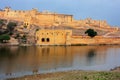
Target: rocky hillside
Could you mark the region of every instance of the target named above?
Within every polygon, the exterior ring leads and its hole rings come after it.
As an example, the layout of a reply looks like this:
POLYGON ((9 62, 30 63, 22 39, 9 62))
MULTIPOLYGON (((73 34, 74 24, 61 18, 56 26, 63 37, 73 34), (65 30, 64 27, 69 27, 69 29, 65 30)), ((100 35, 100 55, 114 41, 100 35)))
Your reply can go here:
MULTIPOLYGON (((34 25, 30 24, 32 25, 27 25, 27 27, 24 26, 26 25, 22 22, 13 20, 0 19, 0 33, 4 33, 8 32, 7 25, 9 22, 13 22, 17 24, 18 25, 14 28, 13 32, 13 36, 17 36, 19 34, 21 36, 25 34, 29 37, 34 36, 35 35, 35 31, 38 29, 54 29, 52 30, 57 29, 68 30, 72 30, 74 36, 75 35, 85 35, 85 31, 90 28, 94 29, 98 34, 99 35, 105 35, 109 33, 110 33, 110 31, 106 29, 98 28, 100 27, 92 26, 93 27, 89 26, 77 27, 66 26, 60 25, 62 26, 58 25, 60 26, 47 27, 46 25, 46 27, 42 26, 38 26, 34 25)), ((119 35, 120 31, 119 30, 113 33, 117 34, 115 35, 119 35)))

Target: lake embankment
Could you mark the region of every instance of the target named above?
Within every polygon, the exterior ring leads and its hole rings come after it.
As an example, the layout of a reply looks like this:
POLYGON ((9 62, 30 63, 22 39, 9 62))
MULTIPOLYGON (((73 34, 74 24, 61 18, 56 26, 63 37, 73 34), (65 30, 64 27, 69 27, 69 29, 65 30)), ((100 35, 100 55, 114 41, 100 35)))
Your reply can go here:
POLYGON ((16 78, 6 79, 9 80, 120 80, 120 67, 115 67, 117 68, 110 70, 112 71, 87 71, 75 70, 71 71, 59 72, 50 73, 42 74, 36 74, 22 77, 16 78))

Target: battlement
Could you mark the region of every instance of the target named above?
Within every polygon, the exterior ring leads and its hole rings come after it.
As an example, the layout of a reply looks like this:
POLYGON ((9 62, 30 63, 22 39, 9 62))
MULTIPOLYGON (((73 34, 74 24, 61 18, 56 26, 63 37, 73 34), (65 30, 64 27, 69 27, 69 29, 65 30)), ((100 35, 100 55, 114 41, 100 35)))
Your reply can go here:
POLYGON ((55 13, 46 11, 40 12, 36 9, 34 8, 31 10, 25 10, 27 11, 21 10, 13 10, 9 7, 5 7, 5 9, 4 10, 0 12, 0 17, 5 18, 18 20, 22 21, 21 20, 25 22, 32 23, 30 24, 35 24, 40 26, 41 25, 52 25, 57 22, 59 23, 64 22, 72 22, 73 18, 73 16, 72 15, 62 14, 55 13))
POLYGON ((1 10, 0 11, 0 17, 7 19, 11 19, 21 21, 25 23, 34 24, 40 26, 44 26, 48 27, 49 25, 49 27, 54 26, 60 26, 60 25, 64 26, 79 27, 86 27, 88 26, 93 27, 97 27, 95 28, 99 27, 102 28, 106 29, 104 28, 108 28, 112 27, 106 22, 108 21, 102 20, 94 20, 90 18, 89 18, 82 20, 75 20, 73 19, 73 15, 63 14, 53 12, 45 11, 41 11, 41 12, 34 8, 33 8, 30 10, 14 10, 9 7, 5 7, 5 9, 1 10))

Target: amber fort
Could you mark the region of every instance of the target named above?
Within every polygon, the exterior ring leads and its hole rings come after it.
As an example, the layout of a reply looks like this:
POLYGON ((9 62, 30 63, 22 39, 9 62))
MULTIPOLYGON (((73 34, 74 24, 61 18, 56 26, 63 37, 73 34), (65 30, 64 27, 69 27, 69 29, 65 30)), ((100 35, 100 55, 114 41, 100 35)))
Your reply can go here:
POLYGON ((120 34, 119 36, 120 30, 118 27, 114 26, 110 26, 107 22, 106 20, 94 20, 91 18, 87 18, 83 20, 75 20, 73 16, 74 15, 55 13, 57 12, 42 11, 38 11, 38 10, 34 8, 30 10, 14 10, 9 7, 5 7, 5 8, 0 10, 0 19, 5 19, 8 21, 15 21, 19 22, 19 24, 16 28, 15 30, 19 32, 21 35, 25 32, 29 34, 27 35, 28 39, 28 43, 32 43, 33 42, 37 45, 66 45, 83 44, 106 44, 107 41, 107 44, 120 44, 120 38, 119 40, 120 34), (85 30, 89 29, 90 27, 98 32, 98 34, 95 38, 91 38, 84 34, 85 30), (28 28, 24 29, 23 25, 27 25, 27 27, 28 28), (39 31, 36 31, 36 29, 39 29, 39 31))

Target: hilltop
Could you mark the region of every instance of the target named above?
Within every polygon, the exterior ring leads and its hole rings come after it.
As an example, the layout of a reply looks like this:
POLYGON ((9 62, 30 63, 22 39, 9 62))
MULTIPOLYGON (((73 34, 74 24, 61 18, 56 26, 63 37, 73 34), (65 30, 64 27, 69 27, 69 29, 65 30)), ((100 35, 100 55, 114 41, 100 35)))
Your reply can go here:
POLYGON ((35 42, 36 31, 45 29, 48 30, 71 30, 72 32, 72 36, 88 36, 85 33, 86 30, 89 29, 93 29, 97 32, 97 36, 108 37, 120 37, 119 32, 120 34, 120 29, 117 27, 110 26, 107 22, 108 21, 102 20, 94 20, 90 18, 89 18, 82 20, 75 20, 73 17, 73 15, 65 14, 56 13, 45 11, 41 12, 36 9, 28 10, 25 11, 21 10, 13 10, 9 7, 4 8, 6 9, 0 9, 0 34, 6 34, 10 35, 10 37, 14 40, 10 42, 12 42, 16 41, 17 42, 22 43, 26 42, 26 38, 29 43, 34 44, 35 42), (15 26, 12 27, 12 31, 9 30, 8 24, 11 23, 11 22, 17 26, 15 26))

